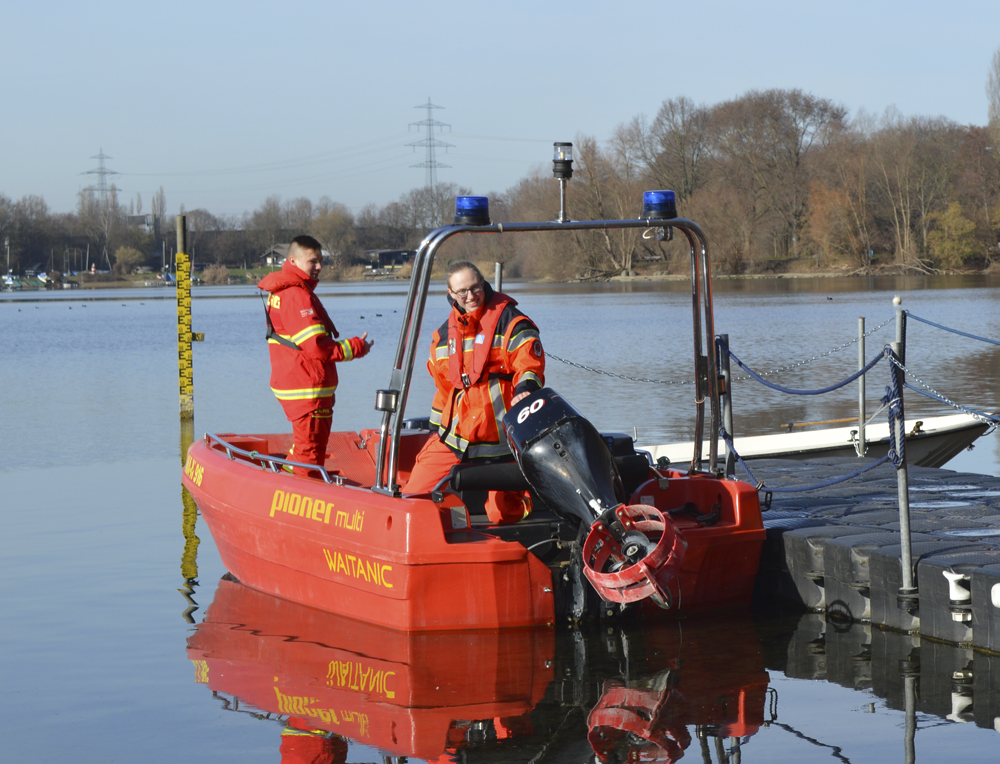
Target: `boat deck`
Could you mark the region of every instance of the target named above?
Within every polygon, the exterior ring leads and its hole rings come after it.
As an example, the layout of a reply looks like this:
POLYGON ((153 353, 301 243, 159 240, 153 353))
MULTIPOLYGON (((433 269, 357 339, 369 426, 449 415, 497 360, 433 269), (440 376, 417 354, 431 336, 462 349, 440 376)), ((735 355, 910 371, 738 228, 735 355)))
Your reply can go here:
MULTIPOLYGON (((925 467, 908 467, 913 569, 920 602, 916 608, 902 609, 896 599, 902 576, 896 472, 886 465, 843 483, 808 492, 773 494, 763 517, 767 533, 755 593, 757 607, 792 603, 834 617, 891 628, 1000 653, 1000 478, 925 467)), ((774 486, 813 485, 849 473, 863 463, 851 457, 819 457, 803 461, 755 460, 754 474, 774 486)))

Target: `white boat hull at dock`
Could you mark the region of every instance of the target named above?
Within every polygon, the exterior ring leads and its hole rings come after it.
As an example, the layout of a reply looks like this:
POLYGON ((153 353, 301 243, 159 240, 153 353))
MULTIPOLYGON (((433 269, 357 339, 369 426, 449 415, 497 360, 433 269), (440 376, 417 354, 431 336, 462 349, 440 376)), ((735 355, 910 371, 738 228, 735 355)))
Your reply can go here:
MULTIPOLYGON (((908 463, 925 467, 941 467, 962 451, 968 448, 989 429, 988 425, 968 414, 918 418, 907 422, 906 453, 908 463)), ((757 436, 737 437, 734 444, 736 452, 745 459, 782 458, 803 459, 818 456, 856 456, 857 425, 845 427, 757 436)), ((665 455, 672 464, 681 465, 691 460, 693 453, 693 442, 636 447, 652 453, 654 461, 665 455)), ((879 458, 887 453, 889 445, 888 424, 884 422, 866 426, 867 456, 879 458)), ((709 446, 707 442, 703 445, 703 459, 708 460, 709 446)), ((725 443, 720 441, 720 456, 726 453, 725 443)))

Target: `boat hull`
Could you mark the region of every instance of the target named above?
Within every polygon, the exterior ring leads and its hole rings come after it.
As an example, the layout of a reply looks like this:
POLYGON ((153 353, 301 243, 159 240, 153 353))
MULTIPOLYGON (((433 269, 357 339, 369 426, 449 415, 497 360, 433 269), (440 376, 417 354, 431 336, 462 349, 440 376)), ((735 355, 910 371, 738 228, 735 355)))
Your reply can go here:
MULTIPOLYGON (((344 478, 342 485, 265 469, 258 461, 237 456, 217 442, 197 441, 189 448, 183 478, 215 540, 222 562, 234 577, 248 586, 292 601, 394 629, 412 631, 505 628, 553 624, 558 618, 580 619, 612 612, 581 580, 578 529, 541 510, 524 522, 505 527, 473 525, 462 499, 447 493, 440 503, 427 498, 401 498, 371 490, 358 463, 345 462, 377 448, 369 433, 337 433, 335 440, 353 443, 345 454, 331 454, 326 468, 344 478)), ((680 515, 674 519, 689 544, 678 578, 680 589, 674 612, 748 606, 764 537, 756 491, 744 482, 675 474, 646 481, 635 490, 631 502, 652 504, 666 512, 690 501, 708 511, 717 506, 721 515, 713 525, 680 515)), ((273 454, 277 436, 226 436, 233 447, 273 454)))
POLYGON ((456 527, 451 510, 426 499, 393 498, 358 486, 326 484, 314 479, 271 472, 198 441, 190 446, 184 480, 212 533, 224 565, 240 582, 284 598, 395 628, 421 630, 511 627, 552 623, 554 618, 549 569, 522 546, 456 527))
MULTIPOLYGON (((907 423, 906 451, 908 463, 917 466, 937 468, 941 467, 972 444, 989 429, 989 425, 969 415, 962 414, 938 417, 927 417, 907 423)), ((770 458, 805 459, 821 456, 856 456, 855 440, 858 428, 854 426, 760 436, 736 437, 735 451, 746 460, 770 458)), ((654 460, 664 456, 673 464, 683 464, 691 459, 693 452, 693 443, 675 443, 641 447, 651 453, 654 460)), ((882 423, 869 426, 866 430, 866 457, 881 458, 888 452, 889 444, 888 424, 882 423)), ((709 459, 708 443, 703 445, 703 459, 709 459)))

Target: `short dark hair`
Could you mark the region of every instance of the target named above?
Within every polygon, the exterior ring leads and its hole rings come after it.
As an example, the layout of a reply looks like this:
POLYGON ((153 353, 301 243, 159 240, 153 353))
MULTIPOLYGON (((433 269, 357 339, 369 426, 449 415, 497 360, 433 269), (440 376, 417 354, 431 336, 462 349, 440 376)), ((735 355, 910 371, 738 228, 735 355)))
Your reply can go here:
POLYGON ((292 241, 291 245, 302 249, 314 251, 322 253, 323 248, 320 242, 315 238, 309 235, 304 234, 296 236, 292 241))

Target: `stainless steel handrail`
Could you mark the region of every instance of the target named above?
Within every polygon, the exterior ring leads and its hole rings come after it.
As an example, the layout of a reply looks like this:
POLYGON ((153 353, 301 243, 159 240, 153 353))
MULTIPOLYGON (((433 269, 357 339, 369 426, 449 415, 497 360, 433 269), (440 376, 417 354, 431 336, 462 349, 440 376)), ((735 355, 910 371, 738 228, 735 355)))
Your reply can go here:
POLYGON ((389 493, 399 492, 396 481, 402 422, 408 396, 435 255, 445 240, 459 233, 488 234, 577 230, 675 228, 683 231, 689 243, 691 258, 693 333, 696 369, 702 366, 701 358, 705 357, 706 379, 698 385, 696 424, 691 471, 700 471, 704 436, 704 404, 706 397, 710 402, 710 432, 709 471, 716 472, 720 415, 717 366, 714 349, 714 326, 708 242, 703 231, 695 222, 682 218, 668 220, 645 219, 522 223, 497 223, 483 226, 447 225, 434 230, 424 238, 416 255, 390 385, 399 394, 395 410, 384 414, 376 467, 376 489, 389 493), (385 440, 391 424, 387 471, 385 440))
POLYGON ((268 467, 273 474, 289 474, 280 469, 278 465, 287 465, 293 467, 299 467, 320 472, 325 483, 343 486, 344 480, 341 475, 330 475, 324 466, 302 463, 238 448, 228 443, 220 437, 213 433, 206 433, 204 437, 206 443, 210 448, 213 441, 221 446, 230 460, 235 460, 234 454, 242 456, 253 462, 260 462, 262 467, 268 467))
MULTIPOLYGON (((403 313, 402 326, 393 363, 393 377, 390 381, 390 389, 396 390, 398 371, 401 367, 405 352, 409 329, 413 321, 413 310, 417 294, 423 281, 422 275, 425 261, 426 246, 429 240, 436 232, 436 230, 423 239, 415 257, 406 302, 403 313)), ((403 409, 397 400, 395 411, 384 411, 376 462, 378 468, 374 486, 375 490, 385 490, 388 480, 383 478, 389 425, 394 414, 402 414, 403 409)))

